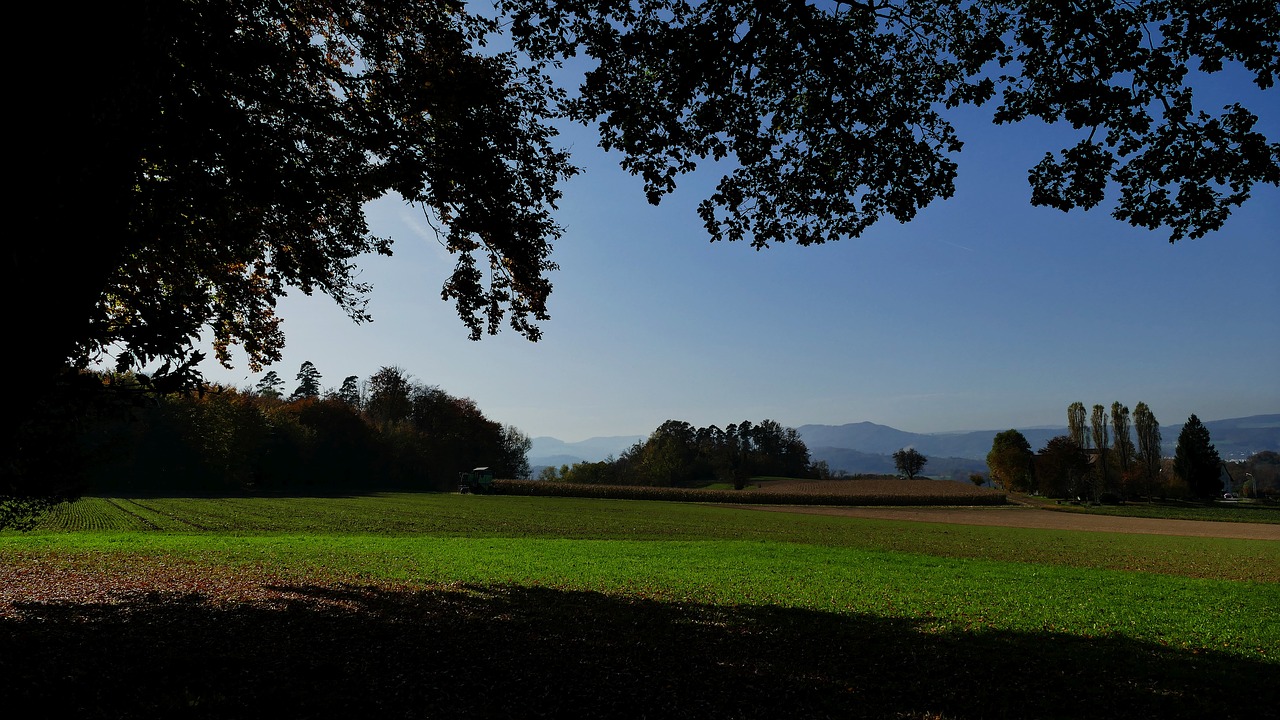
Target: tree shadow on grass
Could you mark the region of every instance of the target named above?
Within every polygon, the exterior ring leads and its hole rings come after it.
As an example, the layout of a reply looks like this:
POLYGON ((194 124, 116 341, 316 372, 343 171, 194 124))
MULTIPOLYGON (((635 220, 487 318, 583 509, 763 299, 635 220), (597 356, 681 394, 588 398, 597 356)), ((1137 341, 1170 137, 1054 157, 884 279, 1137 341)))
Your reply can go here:
POLYGON ((8 708, 33 707, 50 717, 421 717, 813 718, 818 717, 986 718, 1259 718, 1276 709, 1275 665, 1214 653, 1192 653, 1122 638, 1087 639, 1047 633, 931 632, 919 621, 764 607, 723 607, 655 602, 583 592, 508 587, 409 591, 354 587, 287 587, 270 602, 224 604, 200 595, 147 593, 104 604, 28 603, 0 622, 0 685, 8 708))

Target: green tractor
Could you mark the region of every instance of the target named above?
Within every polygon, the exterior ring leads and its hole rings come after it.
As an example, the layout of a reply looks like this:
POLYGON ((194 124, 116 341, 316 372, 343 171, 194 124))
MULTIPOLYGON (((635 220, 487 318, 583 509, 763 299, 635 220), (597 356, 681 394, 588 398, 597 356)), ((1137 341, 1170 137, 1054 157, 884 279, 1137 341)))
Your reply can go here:
POLYGON ((458 491, 462 494, 491 494, 493 490, 493 484, 494 475, 489 467, 479 467, 467 472, 460 473, 458 491))

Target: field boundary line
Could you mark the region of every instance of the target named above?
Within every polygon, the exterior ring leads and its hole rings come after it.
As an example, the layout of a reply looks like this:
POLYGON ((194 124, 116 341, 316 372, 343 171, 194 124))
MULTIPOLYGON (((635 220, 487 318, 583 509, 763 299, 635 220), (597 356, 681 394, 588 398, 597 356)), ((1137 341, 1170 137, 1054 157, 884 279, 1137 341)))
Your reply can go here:
POLYGON ((1280 541, 1280 525, 1261 523, 1219 522, 1199 520, 1149 518, 1059 512, 1029 507, 986 508, 982 507, 956 508, 867 508, 820 506, 780 506, 734 505, 738 508, 772 512, 787 512, 860 518, 955 524, 1012 527, 1034 529, 1165 535, 1280 541))

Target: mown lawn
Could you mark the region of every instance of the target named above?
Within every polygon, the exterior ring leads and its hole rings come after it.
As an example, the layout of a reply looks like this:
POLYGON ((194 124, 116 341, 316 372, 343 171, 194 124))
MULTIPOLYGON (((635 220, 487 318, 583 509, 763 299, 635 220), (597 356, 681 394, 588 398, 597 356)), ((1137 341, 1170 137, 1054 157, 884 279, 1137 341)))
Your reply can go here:
POLYGON ((0 673, 17 697, 42 698, 71 713, 113 717, 182 707, 194 715, 225 716, 268 705, 288 715, 336 717, 368 706, 393 716, 482 717, 581 714, 633 717, 1256 717, 1275 707, 1280 633, 1280 543, 890 522, 650 502, 436 495, 378 495, 353 498, 89 499, 63 509, 32 534, 0 534, 0 564, 9 614, 0 623, 0 673))

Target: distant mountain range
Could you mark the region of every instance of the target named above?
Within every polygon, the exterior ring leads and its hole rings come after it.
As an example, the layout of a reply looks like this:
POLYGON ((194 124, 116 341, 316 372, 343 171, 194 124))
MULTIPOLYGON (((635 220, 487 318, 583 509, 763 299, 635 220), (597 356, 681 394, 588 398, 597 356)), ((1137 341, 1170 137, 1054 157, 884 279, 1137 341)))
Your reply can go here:
POLYGON ((530 465, 536 467, 570 465, 579 462, 598 462, 611 456, 615 457, 639 441, 643 440, 648 436, 617 436, 595 437, 576 442, 567 442, 548 436, 532 438, 532 447, 528 455, 530 465))
MULTIPOLYGON (((984 472, 986 455, 998 430, 989 430, 926 434, 909 432, 869 422, 840 425, 803 425, 796 429, 808 447, 813 460, 825 460, 832 469, 855 473, 894 473, 892 452, 911 446, 928 457, 927 474, 937 476, 964 477, 970 472, 984 472)), ((1267 450, 1280 452, 1280 413, 1204 422, 1221 457, 1226 460, 1243 459, 1254 453, 1267 450)), ((569 443, 550 437, 534 437, 528 460, 536 473, 543 466, 557 466, 585 461, 596 462, 621 453, 646 436, 610 436, 569 443)), ((1053 437, 1067 434, 1067 427, 1018 428, 1035 450, 1041 448, 1053 437)), ((1161 426, 1164 455, 1172 456, 1182 423, 1161 426)))
MULTIPOLYGON (((823 425, 807 425, 796 428, 814 455, 816 448, 840 448, 855 449, 865 453, 889 455, 901 448, 912 447, 927 456, 964 458, 984 461, 998 430, 929 434, 911 433, 872 423, 864 422, 837 426, 823 425)), ((1203 422, 1219 454, 1225 459, 1242 459, 1253 453, 1265 450, 1280 451, 1280 413, 1203 422)), ((1019 428, 1034 450, 1041 448, 1053 437, 1067 434, 1067 427, 1048 427, 1019 428)), ((1174 452, 1182 423, 1161 426, 1164 455, 1171 456, 1174 452)))

